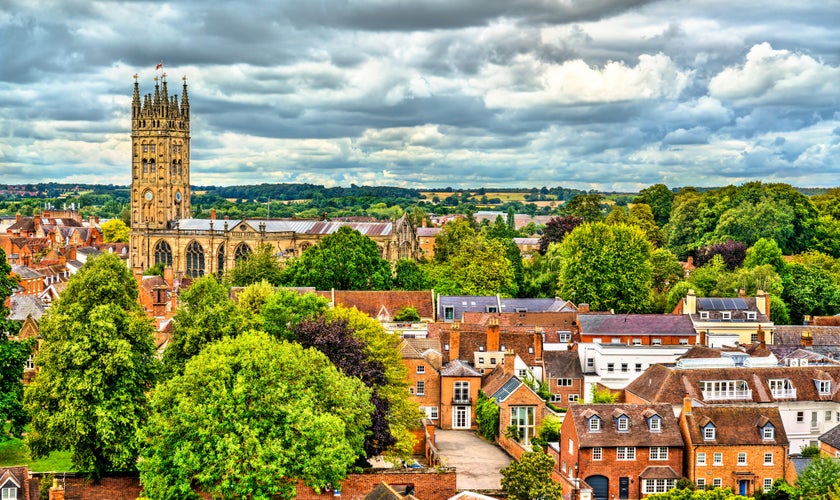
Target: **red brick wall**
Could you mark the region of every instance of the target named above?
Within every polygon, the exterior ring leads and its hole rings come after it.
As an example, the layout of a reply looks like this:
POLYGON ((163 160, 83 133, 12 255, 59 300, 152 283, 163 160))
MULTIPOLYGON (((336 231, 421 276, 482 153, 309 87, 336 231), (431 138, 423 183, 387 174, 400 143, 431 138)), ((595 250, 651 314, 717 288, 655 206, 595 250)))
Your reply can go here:
MULTIPOLYGON (((338 498, 349 500, 364 499, 381 481, 393 486, 413 485, 417 497, 424 500, 444 500, 456 494, 456 473, 454 468, 442 468, 440 469, 402 469, 388 470, 365 474, 351 474, 342 483, 342 489, 340 497, 328 490, 319 494, 300 483, 297 488, 297 498, 305 500, 317 499, 338 498)), ((97 485, 83 478, 68 477, 64 479, 64 500, 135 500, 142 494, 138 477, 105 477, 97 485)), ((37 499, 37 489, 38 479, 33 478, 31 491, 36 493, 31 499, 37 499)))

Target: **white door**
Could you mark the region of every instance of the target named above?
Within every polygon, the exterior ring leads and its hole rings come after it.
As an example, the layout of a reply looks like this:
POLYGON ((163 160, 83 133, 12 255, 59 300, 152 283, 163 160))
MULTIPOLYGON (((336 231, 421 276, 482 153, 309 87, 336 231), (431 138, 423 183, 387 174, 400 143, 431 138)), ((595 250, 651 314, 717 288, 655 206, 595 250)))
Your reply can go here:
POLYGON ((470 428, 470 416, 471 408, 468 406, 457 406, 454 408, 453 421, 453 428, 458 429, 466 429, 470 428))

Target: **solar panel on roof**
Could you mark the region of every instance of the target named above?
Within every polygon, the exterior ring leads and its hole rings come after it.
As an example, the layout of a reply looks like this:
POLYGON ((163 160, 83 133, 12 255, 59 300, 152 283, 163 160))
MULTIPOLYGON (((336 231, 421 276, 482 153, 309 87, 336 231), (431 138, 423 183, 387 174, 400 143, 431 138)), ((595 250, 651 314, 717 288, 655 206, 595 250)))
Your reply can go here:
POLYGON ((745 299, 739 298, 728 298, 713 297, 709 298, 701 298, 699 299, 702 309, 707 310, 723 311, 730 310, 743 310, 748 309, 745 299))
POLYGON ((514 377, 504 384, 492 397, 497 401, 502 401, 506 399, 521 383, 518 379, 514 377))

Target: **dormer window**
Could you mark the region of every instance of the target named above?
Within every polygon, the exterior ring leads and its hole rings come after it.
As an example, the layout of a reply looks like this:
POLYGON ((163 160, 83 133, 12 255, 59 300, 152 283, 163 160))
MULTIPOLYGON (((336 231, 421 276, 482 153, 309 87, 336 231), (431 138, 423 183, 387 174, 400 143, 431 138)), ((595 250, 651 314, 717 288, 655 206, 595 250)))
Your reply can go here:
POLYGON ((504 352, 506 351, 506 349, 505 345, 501 345, 500 348, 501 351, 504 352))
POLYGON ((709 317, 709 312, 707 311, 700 311, 700 318, 703 319, 708 319, 709 317))
POLYGON ((815 380, 816 387, 819 395, 831 395, 831 380, 815 380))
POLYGON ((617 420, 617 430, 621 432, 627 432, 629 429, 629 418, 626 416, 620 416, 617 420))
POLYGON ((588 423, 588 427, 590 432, 599 432, 600 430, 600 418, 596 416, 594 416, 589 419, 588 423))
POLYGON ((484 346, 482 345, 480 346, 479 347, 479 351, 482 352, 484 351, 484 346))
POLYGON ((649 428, 650 432, 661 432, 661 419, 658 415, 654 415, 648 420, 649 428))
POLYGON ((747 311, 746 314, 746 319, 749 320, 753 321, 757 319, 757 313, 754 311, 747 311))
POLYGON ((708 441, 716 439, 716 429, 714 425, 710 423, 703 428, 703 434, 704 440, 708 441))
POLYGON ((497 313, 498 311, 498 310, 497 306, 489 306, 489 304, 486 308, 486 312, 491 313, 497 313))
POLYGON ((768 423, 761 429, 762 433, 762 440, 773 440, 775 437, 775 430, 773 425, 768 423))
POLYGON ((729 311, 722 311, 721 314, 721 319, 726 321, 731 320, 731 312, 729 311))

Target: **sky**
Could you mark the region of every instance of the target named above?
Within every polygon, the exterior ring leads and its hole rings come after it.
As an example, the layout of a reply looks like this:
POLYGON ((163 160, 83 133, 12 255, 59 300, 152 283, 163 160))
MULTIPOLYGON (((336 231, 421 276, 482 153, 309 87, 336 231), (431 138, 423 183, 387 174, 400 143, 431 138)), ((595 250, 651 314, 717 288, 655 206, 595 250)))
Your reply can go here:
POLYGON ((122 2, 0 0, 0 183, 68 182, 130 184, 130 106, 135 72, 143 94, 153 92, 154 77, 165 72, 173 90, 187 76, 191 108, 191 183, 196 186, 304 182, 328 186, 375 185, 414 187, 555 187, 633 192, 660 182, 672 187, 736 185, 753 180, 788 183, 800 187, 840 186, 840 0, 660 0, 349 0, 122 2))

